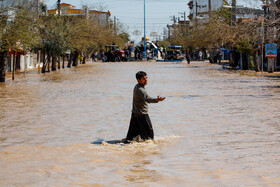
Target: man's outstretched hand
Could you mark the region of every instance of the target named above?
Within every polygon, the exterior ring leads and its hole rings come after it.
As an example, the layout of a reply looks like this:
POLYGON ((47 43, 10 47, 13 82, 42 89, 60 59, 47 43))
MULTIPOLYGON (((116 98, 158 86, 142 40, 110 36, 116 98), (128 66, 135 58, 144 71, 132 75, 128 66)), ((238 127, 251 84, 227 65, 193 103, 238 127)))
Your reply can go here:
POLYGON ((165 97, 162 97, 158 96, 156 100, 157 102, 165 100, 165 97))

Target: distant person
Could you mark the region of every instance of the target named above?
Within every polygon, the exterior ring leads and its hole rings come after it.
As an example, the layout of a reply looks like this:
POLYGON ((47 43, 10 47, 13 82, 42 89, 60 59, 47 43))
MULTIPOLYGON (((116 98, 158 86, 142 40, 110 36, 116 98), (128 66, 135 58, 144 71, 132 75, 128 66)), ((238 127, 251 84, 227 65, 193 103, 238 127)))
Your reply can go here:
POLYGON ((217 61, 220 65, 221 63, 222 58, 222 54, 221 50, 218 50, 217 53, 217 61))
POLYGON ((186 52, 186 59, 188 63, 189 65, 190 63, 190 56, 189 52, 186 52))
POLYGON ((107 60, 107 59, 102 49, 100 52, 100 54, 102 62, 106 62, 107 60))
POLYGON ((130 57, 130 50, 127 48, 124 49, 125 56, 125 60, 129 59, 130 57))
POLYGON ((137 46, 134 51, 135 55, 135 60, 137 61, 138 60, 139 48, 137 46))
POLYGON ((96 57, 97 56, 95 52, 93 52, 91 56, 92 60, 92 62, 95 61, 93 62, 97 62, 96 57))
POLYGON ((216 63, 217 59, 216 58, 216 50, 215 49, 211 49, 210 53, 209 62, 212 63, 216 63))
POLYGON ((163 54, 163 47, 160 47, 160 51, 159 51, 162 59, 164 59, 163 54))
POLYGON ((149 139, 153 140, 154 138, 154 133, 151 121, 148 114, 148 103, 157 103, 166 99, 163 97, 158 96, 157 98, 153 98, 148 95, 145 89, 145 84, 146 86, 148 82, 148 78, 146 73, 142 71, 140 71, 136 73, 136 77, 138 84, 135 85, 133 92, 133 101, 131 118, 129 127, 127 135, 123 142, 128 143, 134 139, 139 137, 143 140, 149 140, 149 139))
POLYGON ((202 51, 199 51, 198 56, 199 54, 199 60, 203 60, 202 59, 203 54, 202 51))
POLYGON ((208 50, 206 50, 206 59, 209 59, 210 58, 210 54, 208 50))

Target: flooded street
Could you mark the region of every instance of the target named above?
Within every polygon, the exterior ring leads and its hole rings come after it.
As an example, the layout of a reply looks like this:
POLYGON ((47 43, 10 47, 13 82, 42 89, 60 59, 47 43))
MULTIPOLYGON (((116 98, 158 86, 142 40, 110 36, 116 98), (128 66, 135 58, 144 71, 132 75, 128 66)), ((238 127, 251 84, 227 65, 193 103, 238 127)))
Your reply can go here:
POLYGON ((28 73, 25 78, 17 76, 15 81, 8 79, 6 83, 0 83, 0 186, 134 186, 280 186, 280 104, 280 78, 262 76, 247 72, 226 70, 220 66, 202 62, 196 62, 189 65, 185 63, 130 63, 91 63, 73 68, 45 74, 28 73), (155 142, 150 141, 125 145, 102 143, 102 141, 118 140, 125 137, 128 129, 132 105, 132 91, 136 82, 135 73, 140 70, 147 71, 149 79, 146 89, 151 96, 161 95, 167 97, 164 102, 149 105, 149 113, 155 132, 155 142))

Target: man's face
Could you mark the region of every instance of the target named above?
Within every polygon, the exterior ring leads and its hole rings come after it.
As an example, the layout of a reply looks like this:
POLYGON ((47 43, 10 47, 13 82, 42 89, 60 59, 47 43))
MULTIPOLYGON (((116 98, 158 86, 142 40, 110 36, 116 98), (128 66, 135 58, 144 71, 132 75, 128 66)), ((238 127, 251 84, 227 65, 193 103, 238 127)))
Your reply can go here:
POLYGON ((143 85, 147 85, 148 79, 148 77, 146 76, 143 77, 139 80, 138 78, 138 82, 143 85))

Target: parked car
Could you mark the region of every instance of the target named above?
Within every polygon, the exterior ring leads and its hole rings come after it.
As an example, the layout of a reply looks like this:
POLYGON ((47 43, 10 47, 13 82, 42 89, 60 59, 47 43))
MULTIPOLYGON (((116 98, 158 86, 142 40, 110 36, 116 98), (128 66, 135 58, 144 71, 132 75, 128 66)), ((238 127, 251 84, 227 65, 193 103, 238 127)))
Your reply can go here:
POLYGON ((184 60, 184 56, 180 50, 183 47, 181 46, 168 46, 168 48, 165 55, 165 61, 169 60, 173 61, 174 60, 184 60))
POLYGON ((167 52, 166 50, 165 61, 169 60, 173 61, 174 60, 184 60, 184 56, 181 51, 177 48, 174 47, 173 49, 171 46, 169 46, 167 52))
POLYGON ((127 61, 127 59, 124 51, 122 50, 120 50, 119 46, 115 45, 109 45, 105 46, 106 48, 105 57, 106 55, 106 61, 109 62, 114 62, 127 61))

